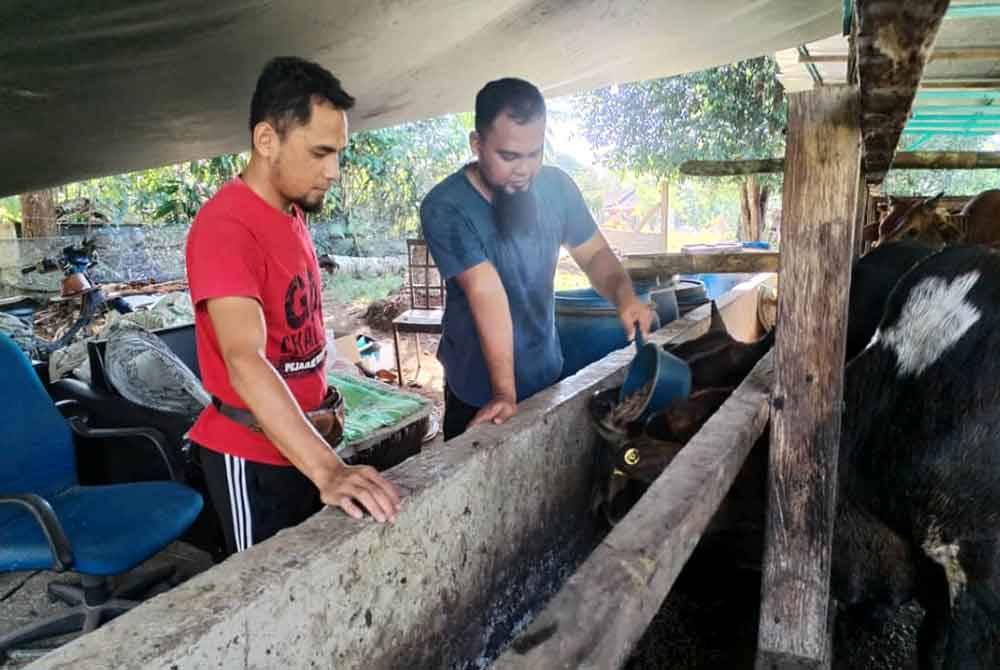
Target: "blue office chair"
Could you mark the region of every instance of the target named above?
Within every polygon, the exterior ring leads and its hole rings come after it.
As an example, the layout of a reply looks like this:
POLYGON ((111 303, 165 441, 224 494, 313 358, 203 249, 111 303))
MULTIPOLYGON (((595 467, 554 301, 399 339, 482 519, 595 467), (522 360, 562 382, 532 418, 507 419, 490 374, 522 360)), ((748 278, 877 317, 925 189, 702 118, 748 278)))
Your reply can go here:
POLYGON ((81 415, 64 416, 60 409, 72 410, 71 405, 57 407, 49 397, 29 361, 9 337, 0 332, 0 571, 54 570, 75 572, 81 576, 81 585, 49 584, 49 596, 74 605, 64 613, 0 636, 0 658, 12 647, 80 630, 85 633, 139 604, 133 599, 172 576, 172 567, 154 571, 124 588, 111 592, 108 578, 128 572, 167 546, 188 529, 204 506, 200 494, 173 480, 99 486, 80 486, 77 478, 74 433, 87 438, 143 437, 151 441, 166 463, 167 471, 174 474, 162 434, 148 428, 92 429, 81 415))

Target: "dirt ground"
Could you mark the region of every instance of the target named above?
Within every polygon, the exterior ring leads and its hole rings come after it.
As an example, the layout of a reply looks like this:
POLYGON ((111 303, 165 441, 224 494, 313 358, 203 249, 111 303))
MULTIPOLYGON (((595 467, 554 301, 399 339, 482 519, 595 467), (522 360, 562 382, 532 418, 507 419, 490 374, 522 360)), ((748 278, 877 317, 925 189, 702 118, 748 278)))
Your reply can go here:
MULTIPOLYGON (((444 380, 443 369, 435 356, 440 336, 423 334, 419 336, 419 371, 417 353, 417 336, 410 334, 399 334, 404 389, 427 398, 434 403, 434 414, 439 421, 443 414, 443 394, 444 380)), ((333 332, 336 337, 366 335, 375 339, 380 347, 374 368, 396 373, 395 345, 392 332, 371 327, 364 321, 364 307, 356 304, 344 304, 327 295, 323 306, 327 330, 333 332)))
MULTIPOLYGON (((760 571, 734 559, 733 545, 717 542, 706 546, 699 546, 678 579, 666 601, 637 645, 624 670, 696 670, 722 668, 737 670, 754 668, 759 610, 761 579, 760 571)), ((832 670, 916 670, 916 636, 923 611, 915 604, 901 609, 894 618, 876 630, 867 630, 856 622, 838 619, 834 642, 832 670)))

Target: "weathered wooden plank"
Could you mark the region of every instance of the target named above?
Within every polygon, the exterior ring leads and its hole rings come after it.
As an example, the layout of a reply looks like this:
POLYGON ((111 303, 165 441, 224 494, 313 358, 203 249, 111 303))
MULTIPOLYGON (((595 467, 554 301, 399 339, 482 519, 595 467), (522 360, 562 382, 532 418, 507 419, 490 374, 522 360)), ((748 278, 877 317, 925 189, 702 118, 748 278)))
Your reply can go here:
POLYGON ((938 151, 934 152, 903 152, 898 154, 893 164, 893 169, 917 169, 940 170, 967 169, 995 169, 1000 168, 1000 152, 950 151, 938 151))
MULTIPOLYGON (((892 163, 892 169, 911 170, 999 169, 1000 167, 1000 152, 950 151, 935 151, 931 152, 899 152, 892 163)), ((784 171, 784 159, 776 158, 759 160, 709 161, 685 161, 679 168, 681 173, 690 176, 731 176, 762 173, 776 173, 784 171)))
POLYGON ((869 183, 881 183, 892 162, 901 133, 908 120, 918 86, 945 12, 950 0, 928 0, 922 3, 903 0, 857 0, 856 11, 857 26, 855 42, 862 111, 861 121, 865 174, 869 183))
POLYGON ((666 253, 652 254, 628 254, 624 260, 624 265, 630 276, 635 279, 643 279, 667 276, 677 274, 778 272, 778 252, 762 252, 748 251, 739 253, 705 254, 666 253))
MULTIPOLYGON (((866 205, 865 226, 879 223, 879 214, 877 208, 878 195, 868 188, 867 184, 863 184, 866 195, 866 205)), ((863 237, 856 242, 862 256, 870 250, 872 242, 871 240, 865 240, 863 237)), ((860 234, 856 231, 856 235, 860 234)), ((872 187, 876 189, 879 187, 872 187)))
POLYGON ((859 180, 856 210, 854 224, 855 225, 852 261, 857 259, 863 253, 863 230, 868 221, 868 217, 870 197, 865 179, 863 174, 859 174, 859 180))
POLYGON ((705 160, 691 160, 683 162, 679 168, 681 174, 691 176, 730 176, 769 173, 778 173, 783 171, 784 158, 772 158, 771 159, 715 161, 705 160))
POLYGON ((608 670, 622 665, 660 607, 712 517, 732 485, 753 446, 765 429, 769 412, 769 398, 774 377, 772 353, 766 355, 733 394, 662 473, 628 515, 621 521, 574 575, 529 628, 492 667, 499 670, 572 669, 608 670))
POLYGON ((766 544, 757 661, 758 670, 774 670, 795 667, 829 668, 829 648, 827 632, 830 558, 836 491, 837 446, 839 441, 847 303, 859 181, 860 148, 858 92, 854 87, 828 88, 790 95, 786 169, 784 177, 781 280, 779 296, 775 395, 773 403, 766 544))

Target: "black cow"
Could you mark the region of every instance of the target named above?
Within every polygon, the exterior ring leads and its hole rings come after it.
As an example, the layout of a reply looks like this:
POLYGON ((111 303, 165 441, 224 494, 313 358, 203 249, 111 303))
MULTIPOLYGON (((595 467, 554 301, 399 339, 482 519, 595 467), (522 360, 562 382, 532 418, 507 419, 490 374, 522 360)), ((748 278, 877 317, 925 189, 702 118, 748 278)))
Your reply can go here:
POLYGON ((711 304, 711 317, 708 331, 700 337, 674 345, 664 345, 667 351, 687 362, 691 369, 692 377, 692 387, 695 391, 713 388, 735 388, 773 344, 774 338, 774 329, 770 330, 758 341, 749 343, 736 340, 730 334, 714 301, 711 304))
POLYGON ((906 273, 891 293, 873 342, 846 367, 840 466, 840 496, 833 566, 834 593, 848 605, 891 608, 915 596, 928 612, 918 637, 921 668, 964 669, 1000 667, 1000 398, 1000 255, 983 247, 953 247, 930 256, 906 273))
MULTIPOLYGON (((855 267, 849 322, 858 352, 845 369, 843 426, 839 458, 838 506, 832 568, 833 595, 850 610, 876 615, 890 612, 915 597, 927 612, 918 637, 920 667, 926 670, 973 670, 1000 667, 1000 254, 984 247, 953 247, 934 253, 914 245, 896 244, 869 255, 855 267), (875 322, 871 310, 882 314, 875 322)), ((725 398, 725 393, 703 388, 701 393, 665 411, 637 446, 655 452, 645 441, 666 441, 675 452, 725 398)), ((706 335, 672 351, 698 365, 706 384, 723 377, 734 352, 717 326, 706 335)), ((657 473, 646 468, 640 478, 649 482, 657 473)))
MULTIPOLYGON (((601 486, 595 493, 594 506, 603 510, 611 524, 624 515, 673 459, 684 445, 722 404, 773 344, 773 329, 755 342, 741 342, 731 336, 716 305, 712 302, 709 328, 703 336, 675 345, 665 345, 665 349, 688 362, 692 375, 692 391, 688 397, 676 400, 668 407, 651 417, 645 425, 630 424, 611 431, 608 419, 617 397, 618 389, 603 390, 591 400, 590 409, 595 425, 605 438, 605 449, 598 452, 597 481, 601 486)), ((766 450, 755 450, 753 474, 742 479, 755 479, 749 487, 736 485, 749 491, 746 495, 735 496, 743 500, 756 497, 763 501, 763 493, 758 496, 757 473, 766 473, 766 450)), ((720 512, 717 517, 732 517, 713 525, 721 527, 745 524, 744 516, 763 522, 763 506, 740 504, 743 514, 729 515, 720 512)))
MULTIPOLYGON (((858 264, 862 269, 852 297, 849 321, 861 350, 845 369, 843 423, 839 459, 839 493, 832 571, 833 595, 850 610, 883 615, 915 597, 927 611, 918 639, 920 668, 939 670, 1000 668, 1000 254, 983 247, 952 247, 936 253, 898 243, 858 264), (859 315, 858 309, 881 311, 882 316, 872 327, 869 313, 859 315)), ((718 333, 706 337, 707 349, 693 342, 686 346, 691 353, 718 349, 716 356, 722 362, 730 355, 717 347, 718 333)), ((710 359, 702 357, 702 368, 713 369, 710 359)))

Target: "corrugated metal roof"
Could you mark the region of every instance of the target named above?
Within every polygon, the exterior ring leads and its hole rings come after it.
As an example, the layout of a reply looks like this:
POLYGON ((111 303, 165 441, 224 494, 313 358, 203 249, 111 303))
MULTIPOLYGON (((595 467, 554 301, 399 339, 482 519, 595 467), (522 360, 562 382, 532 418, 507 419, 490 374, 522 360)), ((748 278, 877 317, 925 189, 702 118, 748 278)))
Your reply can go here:
MULTIPOLYGON (((987 0, 952 1, 939 31, 932 56, 924 71, 924 76, 914 104, 911 117, 904 131, 907 148, 912 149, 935 137, 970 137, 1000 134, 1000 3, 987 0)), ((788 92, 808 90, 817 85, 846 84, 848 44, 847 37, 838 35, 776 53, 783 84, 788 92)))

